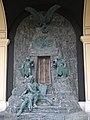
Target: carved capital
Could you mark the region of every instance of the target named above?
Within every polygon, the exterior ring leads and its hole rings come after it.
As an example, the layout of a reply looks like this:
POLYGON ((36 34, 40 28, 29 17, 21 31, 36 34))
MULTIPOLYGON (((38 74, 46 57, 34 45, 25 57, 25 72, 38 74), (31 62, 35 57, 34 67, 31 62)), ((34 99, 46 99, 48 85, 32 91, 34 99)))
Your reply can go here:
POLYGON ((7 46, 10 42, 10 40, 8 39, 0 39, 0 46, 7 46))

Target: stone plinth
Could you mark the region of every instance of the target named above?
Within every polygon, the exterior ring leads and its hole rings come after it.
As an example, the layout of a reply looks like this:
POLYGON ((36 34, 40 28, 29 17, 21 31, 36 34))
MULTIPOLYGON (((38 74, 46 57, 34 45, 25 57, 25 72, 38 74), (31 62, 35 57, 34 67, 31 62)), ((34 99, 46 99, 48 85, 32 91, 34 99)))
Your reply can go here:
POLYGON ((6 112, 0 113, 0 120, 89 120, 90 119, 86 113, 82 111, 74 113, 71 114, 67 113, 65 113, 61 114, 63 113, 25 113, 21 114, 18 118, 16 114, 10 114, 6 112))

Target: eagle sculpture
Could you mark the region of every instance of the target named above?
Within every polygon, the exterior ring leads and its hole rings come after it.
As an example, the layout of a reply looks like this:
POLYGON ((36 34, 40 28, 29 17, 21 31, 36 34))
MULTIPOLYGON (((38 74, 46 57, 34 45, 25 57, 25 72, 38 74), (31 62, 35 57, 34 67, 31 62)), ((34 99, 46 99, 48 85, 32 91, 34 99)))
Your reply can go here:
POLYGON ((35 10, 34 8, 30 7, 26 7, 25 10, 32 14, 32 15, 34 19, 41 28, 41 29, 43 33, 47 33, 48 32, 48 28, 47 25, 50 24, 51 21, 53 17, 54 12, 61 7, 59 5, 55 5, 50 8, 48 10, 45 14, 44 16, 42 13, 41 13, 35 10))

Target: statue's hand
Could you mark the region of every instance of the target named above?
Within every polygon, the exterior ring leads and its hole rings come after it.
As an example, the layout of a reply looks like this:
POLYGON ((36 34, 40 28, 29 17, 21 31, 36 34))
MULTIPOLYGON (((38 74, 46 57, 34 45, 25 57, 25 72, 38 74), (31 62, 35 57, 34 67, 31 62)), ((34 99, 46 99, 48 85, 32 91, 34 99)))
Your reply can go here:
POLYGON ((19 98, 23 98, 25 95, 27 91, 26 89, 19 97, 19 98))

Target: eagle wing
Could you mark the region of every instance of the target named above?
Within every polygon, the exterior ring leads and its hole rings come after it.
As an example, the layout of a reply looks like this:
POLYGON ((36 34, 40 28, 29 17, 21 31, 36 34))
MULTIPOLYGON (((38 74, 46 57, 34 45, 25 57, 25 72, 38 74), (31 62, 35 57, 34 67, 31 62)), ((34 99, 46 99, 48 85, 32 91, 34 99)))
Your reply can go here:
POLYGON ((33 17, 36 22, 41 26, 45 20, 44 16, 37 11, 33 8, 32 7, 29 7, 25 8, 25 10, 32 14, 33 17))
POLYGON ((50 23, 51 20, 53 16, 53 14, 56 10, 60 8, 60 6, 58 5, 54 5, 50 8, 49 9, 46 14, 45 16, 45 20, 46 24, 50 23))

